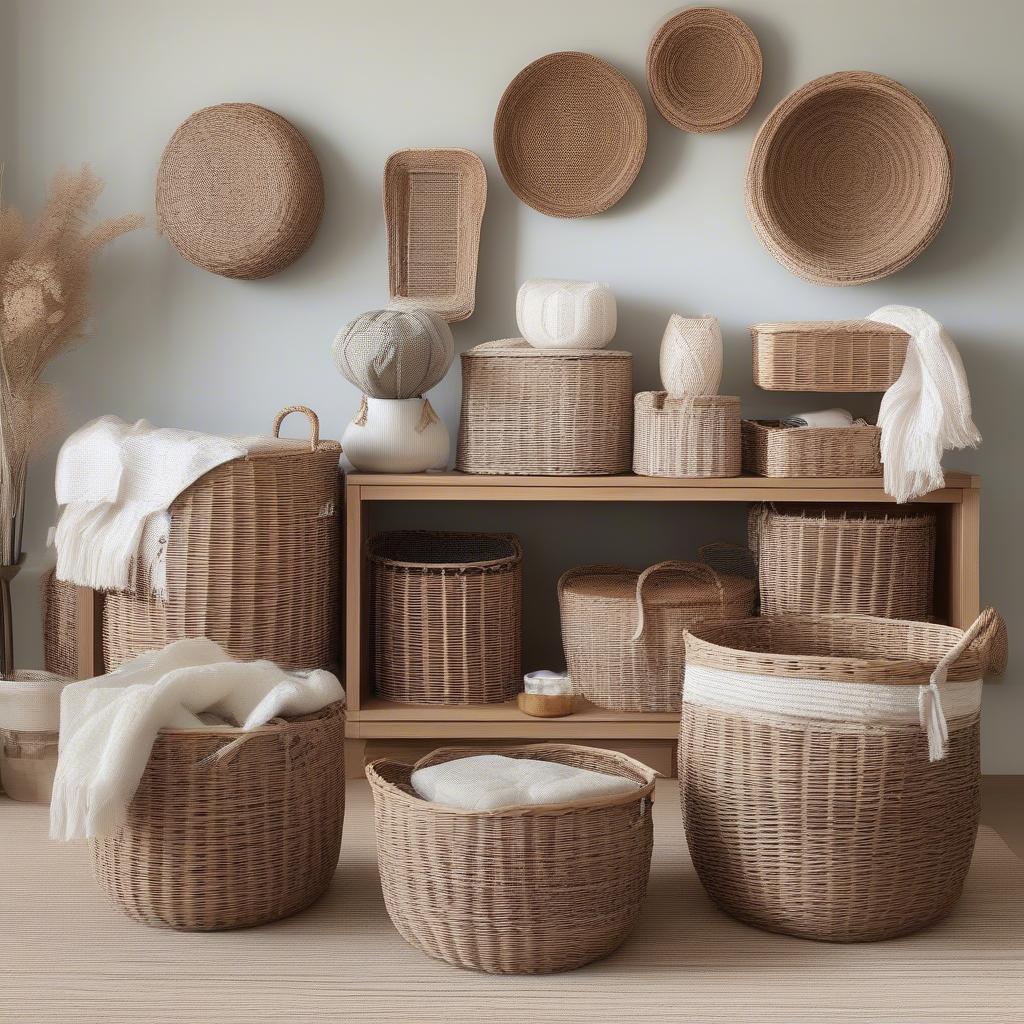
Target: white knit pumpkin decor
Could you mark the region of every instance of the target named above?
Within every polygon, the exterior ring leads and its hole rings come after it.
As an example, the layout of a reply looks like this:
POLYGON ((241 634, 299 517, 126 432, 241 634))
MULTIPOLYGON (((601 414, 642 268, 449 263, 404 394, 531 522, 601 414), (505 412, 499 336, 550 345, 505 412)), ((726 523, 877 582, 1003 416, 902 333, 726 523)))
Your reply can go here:
POLYGON ((723 346, 721 331, 717 319, 710 315, 686 317, 672 313, 663 336, 660 353, 660 370, 663 386, 670 396, 678 398, 696 395, 716 395, 720 386, 722 374, 723 346))
POLYGON ((608 345, 614 337, 617 322, 615 297, 608 286, 597 282, 550 279, 527 280, 518 291, 516 315, 520 334, 533 346, 538 348, 601 349, 608 345))

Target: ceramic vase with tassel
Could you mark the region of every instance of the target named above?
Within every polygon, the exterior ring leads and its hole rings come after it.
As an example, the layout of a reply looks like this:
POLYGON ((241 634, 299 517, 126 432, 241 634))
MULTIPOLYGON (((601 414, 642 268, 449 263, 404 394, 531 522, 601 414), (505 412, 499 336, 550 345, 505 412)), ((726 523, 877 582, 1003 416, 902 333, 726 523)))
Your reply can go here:
POLYGON ((670 396, 677 398, 696 395, 716 395, 721 383, 722 371, 723 345, 720 327, 716 318, 710 315, 689 318, 674 313, 670 318, 663 336, 660 353, 660 370, 663 386, 670 396))
POLYGON ((448 430, 425 398, 388 399, 364 397, 357 415, 345 430, 342 439, 343 452, 358 471, 377 473, 413 473, 446 467, 449 459, 450 441, 448 430))

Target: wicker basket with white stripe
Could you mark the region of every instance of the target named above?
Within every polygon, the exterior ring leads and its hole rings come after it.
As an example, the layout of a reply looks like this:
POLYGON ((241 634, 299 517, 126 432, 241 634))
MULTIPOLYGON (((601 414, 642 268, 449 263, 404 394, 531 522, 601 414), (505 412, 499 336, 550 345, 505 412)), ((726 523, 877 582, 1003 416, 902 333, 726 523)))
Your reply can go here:
POLYGON ((699 878, 717 905, 738 919, 769 930, 814 939, 845 942, 884 939, 913 932, 945 916, 959 898, 972 856, 980 807, 979 716, 983 676, 1005 667, 1006 637, 1004 622, 990 608, 966 631, 935 624, 857 616, 765 617, 699 626, 686 637, 686 677, 679 746, 679 778, 687 841, 699 878))

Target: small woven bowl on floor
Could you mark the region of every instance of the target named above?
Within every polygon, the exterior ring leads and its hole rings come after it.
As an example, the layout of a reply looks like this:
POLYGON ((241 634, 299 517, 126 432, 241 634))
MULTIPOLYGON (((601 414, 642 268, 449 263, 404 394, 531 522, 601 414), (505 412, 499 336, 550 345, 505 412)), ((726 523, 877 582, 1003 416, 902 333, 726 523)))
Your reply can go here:
POLYGON ((759 239, 772 256, 798 276, 817 284, 852 285, 878 280, 905 267, 932 242, 947 215, 952 193, 952 157, 941 127, 919 98, 891 78, 869 72, 849 71, 812 80, 783 100, 767 117, 753 144, 746 175, 747 214, 759 239))
POLYGON ((709 7, 693 7, 675 14, 661 26, 652 39, 647 56, 647 78, 653 101, 659 112, 670 124, 684 131, 703 133, 719 131, 738 123, 750 110, 758 94, 762 75, 762 56, 756 36, 741 18, 727 11, 709 7))
POLYGON ((191 115, 175 132, 163 153, 157 177, 156 206, 159 229, 186 260, 207 271, 231 278, 256 279, 267 277, 285 268, 307 249, 317 231, 323 210, 323 185, 318 162, 307 141, 289 121, 268 109, 249 103, 230 103, 207 107, 191 115))

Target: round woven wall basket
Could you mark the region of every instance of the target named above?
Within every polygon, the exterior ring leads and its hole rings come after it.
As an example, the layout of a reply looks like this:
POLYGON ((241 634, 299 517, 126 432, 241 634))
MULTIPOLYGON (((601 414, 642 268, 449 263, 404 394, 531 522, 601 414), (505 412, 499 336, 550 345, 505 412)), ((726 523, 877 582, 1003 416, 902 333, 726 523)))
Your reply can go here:
POLYGON ((647 124, 642 100, 634 86, 613 66, 587 53, 563 52, 546 55, 524 68, 505 89, 496 114, 494 126, 494 146, 499 167, 509 187, 526 204, 546 215, 571 218, 601 213, 620 200, 632 184, 642 164, 647 146, 647 124))
POLYGON ((323 185, 318 162, 307 141, 289 121, 269 110, 250 103, 231 103, 207 107, 191 115, 175 132, 163 153, 157 177, 156 206, 159 229, 186 260, 207 271, 231 278, 259 279, 281 271, 306 250, 315 235, 323 210, 323 185))
POLYGON ((747 170, 746 195, 748 216, 763 246, 791 272, 815 284, 852 285, 881 279, 905 267, 931 243, 946 217, 952 194, 952 157, 942 129, 920 99, 894 80, 869 72, 840 72, 811 81, 783 100, 768 116, 755 139, 747 170))
POLYGON ((756 36, 743 20, 728 11, 707 7, 693 7, 670 17, 653 36, 647 55, 647 78, 653 101, 662 117, 675 127, 685 131, 700 133, 720 131, 737 123, 748 113, 758 94, 762 76, 762 55, 756 36))

